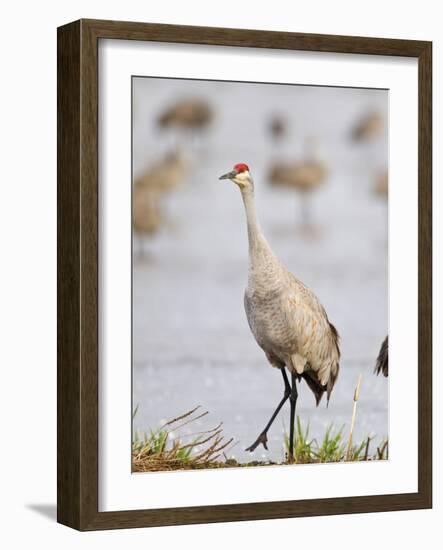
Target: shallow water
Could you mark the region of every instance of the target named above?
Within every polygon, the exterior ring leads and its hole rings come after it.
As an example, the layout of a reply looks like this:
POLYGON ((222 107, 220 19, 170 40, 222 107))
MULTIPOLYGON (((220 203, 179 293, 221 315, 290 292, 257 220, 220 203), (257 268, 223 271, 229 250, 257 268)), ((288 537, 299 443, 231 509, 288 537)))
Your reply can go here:
MULTIPOLYGON (((133 274, 133 403, 139 405, 133 427, 144 430, 154 427, 199 405, 211 413, 185 430, 196 431, 213 427, 222 421, 225 435, 239 442, 228 454, 240 460, 252 459, 243 449, 254 441, 282 396, 283 386, 280 373, 270 367, 249 331, 243 307, 243 294, 247 273, 247 239, 243 208, 239 192, 232 183, 216 179, 236 162, 248 162, 255 179, 257 206, 262 228, 276 254, 290 270, 317 294, 341 334, 342 368, 327 409, 325 401, 316 409, 313 396, 302 383, 297 408, 303 422, 309 422, 311 437, 321 437, 328 424, 349 429, 353 393, 359 374, 363 375, 354 439, 375 435, 374 444, 388 434, 388 380, 373 375, 374 362, 388 326, 387 275, 387 205, 370 191, 377 173, 386 167, 387 137, 383 136, 374 143, 357 145, 349 143, 349 131, 356 117, 372 107, 387 115, 387 92, 378 91, 282 86, 274 87, 136 79, 134 86, 134 166, 135 174, 184 136, 177 138, 155 132, 152 122, 161 108, 180 95, 207 97, 216 108, 217 116, 213 127, 188 150, 194 165, 184 185, 166 199, 167 223, 155 237, 143 243, 144 255, 135 254, 133 274), (273 189, 265 179, 271 159, 300 157, 304 136, 315 135, 330 172, 327 182, 312 198, 312 219, 316 229, 308 234, 299 228, 300 206, 293 192, 273 189), (264 129, 267 116, 277 108, 291 123, 289 136, 279 148, 272 144, 264 129)), ((289 420, 289 405, 285 406, 269 433, 269 452, 259 447, 251 457, 282 460, 282 432, 289 420)))

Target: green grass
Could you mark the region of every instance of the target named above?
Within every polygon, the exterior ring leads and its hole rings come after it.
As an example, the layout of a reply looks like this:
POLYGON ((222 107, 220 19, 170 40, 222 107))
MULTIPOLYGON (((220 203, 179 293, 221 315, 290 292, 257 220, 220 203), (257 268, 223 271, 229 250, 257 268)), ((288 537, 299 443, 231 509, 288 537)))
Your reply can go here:
POLYGON ((208 411, 194 415, 199 408, 197 407, 169 421, 158 429, 147 432, 135 431, 132 444, 132 470, 138 472, 219 467, 227 464, 223 452, 232 443, 233 439, 225 440, 221 423, 212 429, 197 433, 190 436, 175 437, 175 432, 180 430, 184 426, 193 422, 207 415, 208 411), (183 438, 190 438, 186 443, 183 438))
MULTIPOLYGON (((275 462, 255 460, 241 464, 233 458, 229 459, 226 455, 233 446, 233 438, 225 439, 221 423, 210 430, 187 435, 179 435, 180 429, 207 415, 207 411, 202 413, 198 412, 198 407, 168 422, 156 430, 145 432, 135 431, 132 444, 132 468, 134 472, 236 467, 273 465, 275 462)), ((359 444, 353 445, 349 437, 344 434, 344 426, 336 430, 333 425, 328 426, 321 440, 311 439, 309 435, 310 429, 309 421, 304 427, 301 420, 297 416, 294 437, 294 454, 291 462, 288 457, 289 441, 288 435, 284 435, 286 454, 283 464, 292 463, 303 464, 377 460, 384 460, 388 458, 388 440, 383 440, 374 453, 370 455, 371 438, 367 437, 359 444)))
MULTIPOLYGON (((294 450, 292 462, 298 464, 367 461, 368 460, 384 460, 388 458, 388 441, 384 440, 377 448, 375 454, 370 454, 371 439, 368 435, 361 443, 349 446, 349 438, 344 435, 344 426, 336 430, 332 424, 327 427, 324 436, 320 442, 309 437, 310 426, 308 422, 304 428, 300 418, 301 417, 297 416, 294 434, 294 450)), ((289 458, 289 436, 285 434, 284 439, 287 461, 289 458)))

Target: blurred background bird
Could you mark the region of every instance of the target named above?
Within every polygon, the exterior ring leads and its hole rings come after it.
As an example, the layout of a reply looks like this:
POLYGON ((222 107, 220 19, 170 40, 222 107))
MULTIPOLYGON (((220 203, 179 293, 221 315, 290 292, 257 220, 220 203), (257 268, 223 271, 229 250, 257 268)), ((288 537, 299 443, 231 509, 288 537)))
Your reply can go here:
POLYGON ((143 187, 157 190, 160 194, 164 194, 170 192, 180 186, 186 177, 190 168, 189 163, 184 153, 179 149, 172 152, 168 153, 158 161, 148 166, 145 170, 134 182, 135 187, 143 187))
POLYGON ((357 122, 352 129, 351 136, 354 142, 363 142, 370 141, 382 135, 384 128, 384 119, 378 111, 370 111, 364 115, 357 122))
POLYGON ((268 130, 272 140, 278 146, 287 134, 287 123, 284 117, 280 115, 274 114, 270 119, 268 123, 268 130))
POLYGON ((307 138, 305 141, 305 154, 303 158, 299 160, 286 162, 282 161, 278 161, 269 168, 268 179, 272 186, 283 187, 293 190, 297 193, 300 207, 297 219, 303 229, 307 230, 313 227, 311 197, 312 193, 325 183, 328 175, 328 169, 325 162, 321 159, 318 152, 317 141, 313 138, 307 138))
POLYGON ((373 188, 374 193, 378 196, 387 199, 388 197, 388 171, 386 170, 376 176, 373 188))
POLYGON ((191 98, 180 100, 164 110, 157 119, 157 124, 160 129, 167 130, 175 130, 175 140, 183 145, 186 143, 192 148, 198 148, 206 130, 209 128, 214 118, 214 112, 210 105, 207 101, 196 98, 191 98))
POLYGON ((149 166, 135 179, 133 187, 133 224, 134 234, 140 241, 140 251, 143 256, 143 239, 155 235, 165 222, 164 207, 163 200, 166 195, 177 189, 187 176, 189 169, 189 163, 180 149, 167 154, 164 158, 149 166))

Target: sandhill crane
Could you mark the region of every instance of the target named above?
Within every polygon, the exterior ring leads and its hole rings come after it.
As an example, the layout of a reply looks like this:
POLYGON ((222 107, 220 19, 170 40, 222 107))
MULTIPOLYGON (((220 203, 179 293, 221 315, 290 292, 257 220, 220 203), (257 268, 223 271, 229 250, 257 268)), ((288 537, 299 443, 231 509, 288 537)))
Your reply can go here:
POLYGON ((373 189, 375 194, 381 197, 386 198, 388 197, 388 173, 389 172, 385 171, 382 173, 377 175, 373 189))
POLYGON ((198 132, 201 132, 209 127, 213 119, 213 111, 206 101, 198 99, 184 99, 179 101, 171 107, 165 110, 157 119, 158 126, 163 129, 172 128, 187 133, 187 137, 191 137, 191 142, 195 140, 198 132))
POLYGON ((283 136, 287 133, 287 127, 284 119, 277 115, 271 117, 268 125, 269 131, 274 141, 276 142, 280 141, 283 136))
POLYGON ((388 337, 387 335, 381 346, 377 359, 374 371, 378 376, 381 372, 385 377, 388 377, 389 371, 389 354, 388 347, 389 349, 388 341, 388 337))
POLYGON ((188 168, 188 164, 185 158, 178 150, 167 155, 164 159, 149 167, 142 175, 135 179, 133 191, 133 225, 135 234, 139 236, 145 235, 150 236, 157 232, 164 220, 162 212, 161 203, 162 196, 170 192, 180 184, 186 176, 188 168))
POLYGON ((357 123, 352 130, 351 135, 353 141, 358 142, 362 142, 369 141, 381 135, 383 131, 384 125, 383 119, 379 112, 371 111, 362 117, 357 123))
POLYGON ((205 101, 197 99, 186 99, 177 102, 177 103, 162 113, 158 119, 158 123, 160 127, 177 127, 187 129, 200 129, 207 126, 213 120, 213 113, 211 108, 205 101))
POLYGON ((325 310, 314 293, 286 269, 274 255, 259 226, 255 208, 253 180, 247 164, 235 164, 233 170, 218 179, 230 179, 239 187, 245 208, 249 247, 249 259, 248 282, 244 297, 244 305, 249 326, 256 341, 264 352, 270 365, 280 370, 283 378, 284 386, 284 393, 282 398, 267 424, 254 443, 246 449, 253 452, 260 443, 267 449, 267 432, 285 402, 290 399, 290 407, 289 462, 293 460, 294 427, 296 403, 298 394, 296 382, 304 379, 313 393, 318 404, 326 391, 328 402, 338 375, 340 354, 338 332, 330 322, 325 310), (289 381, 286 369, 290 372, 291 384, 289 381))
POLYGON ((161 210, 160 201, 160 195, 158 191, 147 187, 138 186, 134 188, 133 197, 133 224, 134 232, 138 235, 152 235, 156 233, 164 220, 161 210))
POLYGON ((309 195, 324 183, 328 174, 326 164, 320 160, 314 149, 314 142, 310 140, 306 142, 306 154, 303 160, 288 163, 278 162, 271 167, 268 176, 270 183, 275 186, 284 187, 295 190, 298 194, 301 202, 301 211, 302 225, 307 228, 310 224, 311 218, 309 199, 309 195))
POLYGON ((149 188, 157 191, 161 194, 169 192, 181 184, 187 174, 189 166, 188 162, 183 154, 179 149, 169 153, 159 161, 147 168, 144 173, 135 180, 134 184, 136 188, 139 187, 149 188))

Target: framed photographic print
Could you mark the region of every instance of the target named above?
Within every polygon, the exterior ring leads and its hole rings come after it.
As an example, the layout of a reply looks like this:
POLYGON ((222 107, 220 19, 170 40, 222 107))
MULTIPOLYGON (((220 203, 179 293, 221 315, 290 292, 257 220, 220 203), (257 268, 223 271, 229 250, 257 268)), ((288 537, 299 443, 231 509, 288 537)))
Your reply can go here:
POLYGON ((80 530, 106 529, 428 508, 432 506, 431 246, 432 50, 430 42, 88 20, 81 20, 58 28, 58 521, 80 530))

